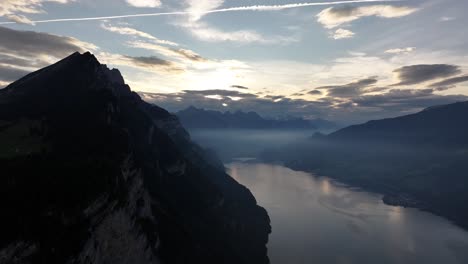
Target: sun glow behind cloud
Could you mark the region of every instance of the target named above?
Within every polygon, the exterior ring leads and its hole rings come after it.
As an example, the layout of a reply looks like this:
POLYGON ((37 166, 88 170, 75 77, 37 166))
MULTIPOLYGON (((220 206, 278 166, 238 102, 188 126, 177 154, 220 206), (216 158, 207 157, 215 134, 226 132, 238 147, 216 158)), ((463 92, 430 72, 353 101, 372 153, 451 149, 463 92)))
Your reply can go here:
MULTIPOLYGON (((65 17, 41 12, 48 10, 49 5, 65 8, 68 3, 81 4, 75 1, 32 1, 12 0, 20 2, 32 10, 9 9, 8 16, 18 15, 15 20, 32 17, 31 23, 38 22, 36 28, 25 25, 14 25, 15 31, 4 31, 0 45, 0 72, 11 79, 52 62, 75 50, 91 50, 104 63, 120 68, 126 79, 133 89, 155 95, 147 98, 167 101, 156 101, 166 106, 182 107, 188 100, 230 108, 241 107, 251 110, 273 111, 273 106, 279 111, 311 116, 322 114, 338 115, 345 112, 369 114, 383 111, 406 112, 429 105, 461 99, 460 93, 468 95, 467 82, 468 65, 466 54, 431 49, 429 41, 414 43, 412 36, 407 36, 408 20, 424 14, 426 7, 415 4, 411 1, 335 1, 295 4, 261 5, 265 2, 249 2, 249 6, 231 6, 236 3, 219 0, 187 0, 178 3, 159 1, 121 1, 122 7, 137 13, 120 16, 75 17, 54 20, 50 17, 65 17), (62 29, 65 36, 73 28, 84 27, 88 32, 74 34, 74 38, 16 30, 22 28, 37 30, 52 28, 40 22, 58 22, 54 27, 62 29), (222 92, 199 95, 183 92, 187 90, 219 90, 222 92), (446 75, 432 75, 431 70, 458 68, 446 75), (27 47, 26 42, 36 43, 36 55, 27 47), (12 43, 15 34, 21 35, 24 43, 12 43), (162 17, 153 19, 158 23, 156 27, 146 19, 137 18, 162 17), (59 23, 73 21, 91 21, 88 23, 59 23), (145 12, 146 8, 158 8, 156 12, 145 12), (365 81, 375 80, 371 85, 365 81), (171 105, 172 100, 179 105, 171 105)), ((440 17, 461 17, 457 14, 439 13, 434 20, 440 27, 457 23, 460 18, 441 24, 440 17)), ((430 34, 419 34, 418 38, 431 37, 430 34)), ((0 85, 5 85, 8 81, 0 80, 0 85)))

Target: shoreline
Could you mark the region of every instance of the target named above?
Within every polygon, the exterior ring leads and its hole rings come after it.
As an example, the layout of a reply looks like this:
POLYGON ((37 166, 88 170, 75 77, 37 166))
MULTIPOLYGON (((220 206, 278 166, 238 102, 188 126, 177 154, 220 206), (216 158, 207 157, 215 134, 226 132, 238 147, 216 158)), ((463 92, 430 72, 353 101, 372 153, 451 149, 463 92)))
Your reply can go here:
POLYGON ((350 186, 362 189, 363 191, 372 192, 383 196, 381 199, 385 205, 406 208, 412 208, 427 212, 445 219, 456 226, 468 232, 468 219, 460 219, 445 213, 441 209, 422 200, 417 198, 410 194, 399 190, 392 186, 386 186, 379 184, 368 182, 364 183, 359 181, 347 179, 331 174, 324 175, 320 171, 311 169, 306 169, 299 166, 282 162, 274 162, 258 158, 257 161, 273 164, 281 165, 295 171, 299 171, 309 173, 316 174, 316 176, 324 176, 350 186))

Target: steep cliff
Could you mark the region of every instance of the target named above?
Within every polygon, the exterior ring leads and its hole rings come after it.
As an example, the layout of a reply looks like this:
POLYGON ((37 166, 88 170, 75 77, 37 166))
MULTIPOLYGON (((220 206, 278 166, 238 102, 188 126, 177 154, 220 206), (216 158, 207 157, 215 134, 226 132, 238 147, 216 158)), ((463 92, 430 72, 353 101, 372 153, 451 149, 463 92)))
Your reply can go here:
POLYGON ((251 193, 225 173, 220 162, 211 158, 198 146, 192 143, 188 134, 174 117, 163 109, 146 103, 126 85, 118 70, 110 70, 89 53, 75 53, 60 62, 28 75, 0 91, 0 164, 2 171, 0 178, 0 202, 3 216, 0 221, 0 263, 248 263, 267 263, 266 246, 270 230, 269 219, 265 210, 257 205, 251 193))

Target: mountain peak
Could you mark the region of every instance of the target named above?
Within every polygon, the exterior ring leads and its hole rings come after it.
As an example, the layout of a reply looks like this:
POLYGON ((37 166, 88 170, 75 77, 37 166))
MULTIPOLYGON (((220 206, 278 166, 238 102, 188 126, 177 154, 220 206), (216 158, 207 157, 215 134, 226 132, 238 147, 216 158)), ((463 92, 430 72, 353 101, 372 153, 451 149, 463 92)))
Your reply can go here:
POLYGON ((49 66, 29 74, 6 87, 5 89, 12 97, 33 96, 50 96, 54 95, 69 96, 74 92, 84 89, 94 89, 96 90, 105 89, 109 90, 118 97, 131 95, 130 88, 125 84, 124 79, 119 70, 115 69, 110 69, 105 65, 100 63, 96 57, 89 52, 82 53, 76 52, 67 57, 49 66), (25 91, 32 88, 35 91, 25 91))
POLYGON ((74 64, 72 63, 81 64, 85 63, 89 66, 100 66, 100 70, 108 79, 111 83, 123 85, 125 84, 124 78, 119 70, 115 68, 109 69, 106 64, 101 64, 97 58, 91 53, 88 51, 82 54, 78 52, 74 53, 62 60, 57 63, 65 63, 74 64))
POLYGON ((185 111, 197 111, 202 109, 199 109, 192 105, 189 106, 189 107, 184 110, 185 111))
POLYGON ((75 52, 54 64, 46 68, 53 68, 59 66, 65 67, 76 66, 81 65, 96 66, 100 65, 100 63, 94 55, 88 51, 82 54, 78 52, 75 52))

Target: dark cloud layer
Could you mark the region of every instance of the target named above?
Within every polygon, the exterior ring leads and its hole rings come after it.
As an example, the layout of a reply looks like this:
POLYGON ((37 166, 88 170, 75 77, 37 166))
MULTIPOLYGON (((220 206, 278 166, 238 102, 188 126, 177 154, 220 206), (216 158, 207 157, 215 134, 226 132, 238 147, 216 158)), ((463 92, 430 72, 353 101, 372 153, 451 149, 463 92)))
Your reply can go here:
POLYGON ((407 66, 394 70, 400 82, 394 85, 400 86, 405 85, 412 85, 421 83, 437 79, 450 77, 461 73, 459 66, 446 64, 433 64, 431 65, 415 65, 407 66))
MULTIPOLYGON (((310 118, 323 118, 347 124, 388 117, 393 117, 415 112, 431 106, 468 100, 468 96, 458 95, 447 96, 435 94, 436 89, 391 89, 390 91, 375 95, 360 95, 350 98, 342 98, 326 97, 313 101, 309 101, 301 99, 293 99, 281 96, 264 96, 242 93, 236 91, 224 90, 186 91, 180 93, 166 94, 160 94, 142 93, 144 100, 157 104, 174 112, 192 105, 203 108, 224 111, 228 110, 233 111, 240 110, 257 112, 262 115, 274 117, 288 115, 310 118), (218 95, 215 99, 205 96, 218 95), (234 100, 230 97, 238 97, 242 100, 234 100)), ((363 85, 369 85, 374 82, 370 78, 354 82, 363 85)))
POLYGON ((245 86, 237 85, 232 85, 231 88, 243 89, 248 90, 249 88, 245 86))
POLYGON ((88 44, 71 37, 59 36, 46 33, 31 31, 19 31, 0 26, 0 52, 8 54, 17 54, 23 57, 32 57, 34 58, 41 54, 43 54, 60 58, 64 57, 76 51, 84 52, 92 46, 88 44))
POLYGON ((370 107, 383 109, 390 112, 395 111, 404 113, 407 112, 416 111, 420 109, 436 105, 440 105, 452 103, 460 101, 464 101, 468 100, 468 97, 463 95, 448 95, 446 96, 435 94, 435 90, 431 89, 411 90, 393 89, 388 92, 383 94, 375 95, 363 96, 353 101, 360 107, 370 107))
POLYGON ((12 55, 6 54, 0 54, 0 63, 8 65, 14 65, 18 67, 30 67, 36 62, 27 59, 16 57, 12 55))
POLYGON ((341 6, 338 6, 330 8, 328 12, 332 14, 337 17, 348 17, 354 15, 354 14, 358 8, 357 6, 345 5, 341 6))
MULTIPOLYGON (((309 91, 308 94, 313 95, 322 95, 322 92, 319 90, 311 90, 313 91, 309 91)), ((302 94, 297 94, 300 95, 302 94)))
POLYGON ((468 82, 468 75, 464 75, 464 76, 453 77, 453 78, 446 79, 442 81, 431 84, 430 87, 437 88, 440 90, 444 90, 447 89, 452 88, 457 84, 465 82, 468 82))
POLYGON ((25 75, 29 73, 29 71, 27 71, 20 69, 14 68, 9 66, 1 65, 0 63, 0 80, 6 82, 11 82, 16 80, 25 75))
POLYGON ((140 64, 146 66, 152 66, 156 65, 161 66, 168 66, 172 65, 172 63, 166 60, 164 60, 154 56, 144 57, 140 57, 124 56, 137 64, 140 64))
POLYGON ((277 100, 289 99, 284 96, 272 96, 268 95, 268 96, 263 97, 274 101, 277 100))
POLYGON ((67 56, 76 51, 83 52, 97 47, 93 45, 71 37, 59 36, 45 33, 30 31, 24 31, 16 30, 0 26, 0 65, 1 63, 0 82, 8 82, 13 81, 31 71, 51 64, 50 58, 60 59, 67 56))
POLYGON ((369 78, 363 79, 343 85, 325 86, 319 87, 308 93, 311 94, 319 94, 315 91, 320 90, 324 90, 327 92, 327 96, 331 97, 348 98, 358 96, 362 93, 364 89, 372 85, 377 83, 376 77, 371 77, 369 78))
POLYGON ((178 66, 174 63, 173 62, 162 59, 155 56, 144 56, 136 57, 128 56, 124 56, 125 59, 129 60, 130 63, 135 65, 135 66, 144 68, 149 69, 153 69, 162 70, 170 72, 181 72, 184 70, 178 66))

